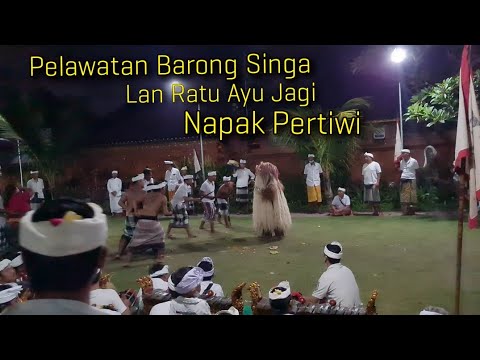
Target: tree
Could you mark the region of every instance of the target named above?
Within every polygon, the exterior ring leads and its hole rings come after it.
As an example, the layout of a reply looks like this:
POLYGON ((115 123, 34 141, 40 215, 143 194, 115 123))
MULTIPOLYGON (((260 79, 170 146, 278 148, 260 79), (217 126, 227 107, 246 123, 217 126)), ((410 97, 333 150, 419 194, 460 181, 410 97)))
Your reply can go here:
MULTIPOLYGON (((459 86, 459 76, 448 78, 439 83, 426 87, 410 99, 411 104, 408 108, 405 114, 405 121, 414 120, 418 123, 422 122, 426 123, 427 128, 436 124, 454 121, 457 121, 458 114, 459 86)), ((474 73, 474 86, 478 101, 480 86, 480 69, 474 73)))
MULTIPOLYGON (((325 195, 328 200, 332 199, 333 195, 331 186, 332 178, 339 174, 349 174, 350 168, 360 149, 360 137, 352 135, 322 135, 319 133, 303 136, 296 136, 287 131, 283 131, 272 137, 274 143, 291 147, 300 155, 305 159, 309 153, 315 154, 317 161, 322 165, 325 188, 325 195)), ((370 107, 370 103, 365 98, 355 98, 346 102, 341 108, 334 112, 335 116, 339 119, 345 118, 350 119, 357 116, 357 111, 366 109, 370 107)), ((292 117, 300 117, 304 119, 311 117, 316 117, 322 112, 320 108, 307 108, 299 107, 294 110, 287 110, 292 117)), ((324 128, 329 128, 326 121, 324 128)))

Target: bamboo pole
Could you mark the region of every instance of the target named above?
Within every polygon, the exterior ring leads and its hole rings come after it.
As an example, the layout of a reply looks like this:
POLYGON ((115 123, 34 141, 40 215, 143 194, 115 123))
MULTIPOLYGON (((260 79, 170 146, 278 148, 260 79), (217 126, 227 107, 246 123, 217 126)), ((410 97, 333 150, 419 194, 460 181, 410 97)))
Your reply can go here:
POLYGON ((465 175, 462 173, 459 177, 459 202, 458 217, 457 240, 457 245, 456 268, 456 279, 455 298, 455 302, 454 315, 460 315, 460 305, 461 283, 462 257, 463 235, 464 219, 465 197, 465 175))

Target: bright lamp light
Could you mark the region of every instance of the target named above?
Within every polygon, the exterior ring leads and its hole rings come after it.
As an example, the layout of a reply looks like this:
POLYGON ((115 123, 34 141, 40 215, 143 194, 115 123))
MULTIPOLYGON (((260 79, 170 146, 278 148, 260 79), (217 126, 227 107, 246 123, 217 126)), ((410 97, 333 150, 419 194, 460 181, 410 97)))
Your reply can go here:
POLYGON ((396 48, 392 51, 391 56, 391 61, 395 63, 400 63, 404 61, 406 59, 407 55, 406 51, 404 49, 400 48, 396 48))

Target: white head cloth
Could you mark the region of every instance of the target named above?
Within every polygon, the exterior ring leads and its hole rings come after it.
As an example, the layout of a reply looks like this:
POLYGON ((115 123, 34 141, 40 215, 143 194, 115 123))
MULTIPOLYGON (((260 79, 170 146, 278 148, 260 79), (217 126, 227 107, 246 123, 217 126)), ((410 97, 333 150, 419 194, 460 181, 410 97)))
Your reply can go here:
POLYGON ((436 312, 426 310, 422 310, 419 315, 444 315, 436 312))
POLYGON ((269 290, 269 299, 272 300, 277 300, 286 299, 287 297, 291 295, 291 291, 289 282, 287 281, 282 281, 275 287, 269 290), (280 288, 286 288, 283 292, 280 288))
POLYGON ((187 294, 199 286, 203 280, 204 275, 204 271, 200 268, 194 266, 190 271, 186 273, 182 279, 176 286, 172 281, 170 276, 168 280, 168 285, 169 289, 181 295, 187 294))
POLYGON ((185 180, 193 179, 193 175, 186 175, 183 177, 184 179, 185 180))
POLYGON ((169 269, 168 265, 165 265, 162 269, 155 272, 151 274, 150 273, 150 277, 155 277, 165 275, 169 273, 169 269))
POLYGON ((411 153, 409 149, 403 149, 402 148, 401 153, 405 153, 410 154, 411 153))
POLYGON ((183 171, 187 171, 188 170, 187 166, 185 166, 180 169, 183 171))
POLYGON ((364 156, 367 156, 373 159, 374 159, 374 157, 372 153, 366 152, 365 152, 364 156))
POLYGON ((84 253, 106 245, 106 241, 108 237, 108 230, 107 219, 101 207, 93 203, 88 203, 94 212, 93 218, 87 218, 75 219, 79 216, 72 212, 68 212, 63 219, 53 219, 57 222, 50 221, 32 222, 33 211, 28 212, 20 221, 19 234, 19 244, 24 248, 34 253, 46 256, 55 257, 61 257, 84 253))
POLYGON ((4 260, 0 261, 0 271, 2 271, 8 267, 9 266, 11 266, 11 261, 8 259, 2 259, 4 260))
POLYGON ((346 191, 346 189, 341 187, 339 187, 337 191, 347 192, 346 191))
POLYGON ((208 173, 208 176, 216 176, 217 175, 216 171, 212 171, 208 173))
POLYGON ((315 155, 313 154, 308 154, 308 158, 311 158, 309 157, 314 158, 315 158, 315 155))
POLYGON ((216 315, 240 315, 238 310, 234 307, 232 306, 227 310, 222 310, 216 313, 216 315))
POLYGON ((14 267, 15 268, 20 266, 23 265, 23 259, 21 254, 20 254, 12 260, 10 264, 10 266, 14 267))
POLYGON ((226 182, 227 182, 231 181, 231 177, 229 177, 225 176, 224 178, 223 176, 223 181, 226 182))
POLYGON ((131 179, 132 182, 137 182, 143 180, 144 180, 145 176, 142 172, 141 174, 139 174, 131 179))
POLYGON ((112 173, 113 174, 118 174, 118 171, 117 170, 113 170, 112 173))
POLYGON ((324 254, 328 257, 332 259, 336 259, 340 260, 342 257, 343 253, 343 249, 340 243, 336 241, 333 242, 328 245, 336 245, 340 247, 340 253, 335 253, 329 250, 328 251, 327 244, 324 248, 324 254))
POLYGON ((7 289, 0 291, 0 304, 4 304, 9 302, 15 299, 19 295, 23 288, 19 285, 13 285, 13 286, 7 289))
POLYGON ((30 171, 30 173, 31 175, 36 174, 38 174, 40 172, 37 170, 33 171, 30 171))
POLYGON ((246 164, 247 163, 246 160, 242 159, 240 160, 240 164, 246 164))
POLYGON ((201 259, 201 261, 196 265, 199 266, 201 262, 206 262, 211 264, 212 266, 211 270, 209 271, 202 270, 204 271, 204 277, 212 277, 214 274, 214 265, 213 260, 209 257, 205 257, 201 259))
POLYGON ((166 160, 165 162, 164 160, 164 164, 169 165, 173 165, 173 161, 166 160))
POLYGON ((159 184, 148 184, 146 188, 147 192, 148 191, 156 190, 164 188, 167 184, 166 182, 163 182, 159 184))

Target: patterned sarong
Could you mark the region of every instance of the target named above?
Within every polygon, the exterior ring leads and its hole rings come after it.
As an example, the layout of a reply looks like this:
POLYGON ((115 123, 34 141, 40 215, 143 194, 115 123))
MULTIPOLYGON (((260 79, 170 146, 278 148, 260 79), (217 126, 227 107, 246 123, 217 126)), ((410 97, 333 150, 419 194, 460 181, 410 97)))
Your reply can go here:
POLYGON ((172 229, 173 228, 186 228, 189 224, 189 216, 187 210, 187 209, 184 204, 178 204, 173 208, 173 212, 174 218, 170 221, 172 229))
POLYGON ((400 202, 403 204, 416 204, 417 202, 417 193, 416 180, 405 181, 401 181, 400 186, 400 202))
POLYGON ((164 239, 164 232, 163 228, 159 222, 156 217, 139 217, 133 235, 132 239, 127 248, 128 249, 136 251, 140 251, 148 249, 156 249, 163 250, 165 246, 164 239))
POLYGON ((136 220, 134 216, 135 215, 127 215, 125 219, 125 226, 123 236, 129 240, 133 237, 133 235, 136 225, 136 220))
POLYGON ((203 220, 206 221, 211 222, 215 220, 215 206, 213 202, 202 202, 203 207, 204 209, 204 213, 203 220))
POLYGON ((236 202, 243 203, 247 203, 249 200, 249 193, 248 186, 246 187, 237 187, 236 190, 236 202))
POLYGON ((223 216, 228 216, 229 214, 229 204, 227 200, 225 199, 217 199, 218 209, 219 207, 218 213, 223 216))
POLYGON ((380 194, 379 187, 378 187, 371 185, 364 185, 364 202, 367 203, 380 203, 380 194))

